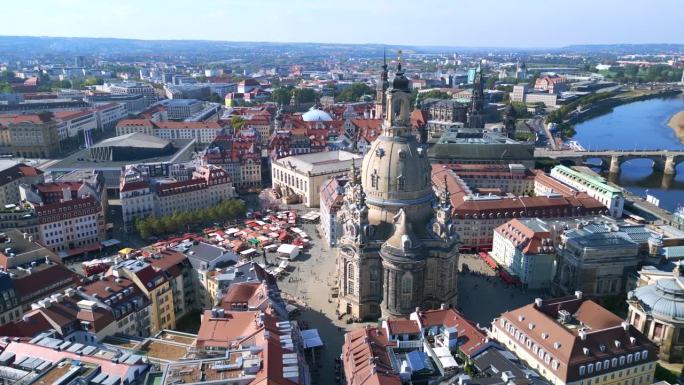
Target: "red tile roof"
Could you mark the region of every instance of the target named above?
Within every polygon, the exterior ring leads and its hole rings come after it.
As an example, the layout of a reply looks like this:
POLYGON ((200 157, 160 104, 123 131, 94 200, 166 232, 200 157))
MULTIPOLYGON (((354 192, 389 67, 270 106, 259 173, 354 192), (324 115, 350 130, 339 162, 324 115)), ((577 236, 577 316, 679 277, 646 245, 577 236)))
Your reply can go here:
POLYGON ((388 341, 385 331, 380 328, 376 328, 366 327, 357 329, 347 333, 345 339, 342 349, 342 362, 344 367, 344 371, 347 381, 347 385, 399 385, 402 383, 398 374, 394 371, 386 348, 391 345, 388 341))

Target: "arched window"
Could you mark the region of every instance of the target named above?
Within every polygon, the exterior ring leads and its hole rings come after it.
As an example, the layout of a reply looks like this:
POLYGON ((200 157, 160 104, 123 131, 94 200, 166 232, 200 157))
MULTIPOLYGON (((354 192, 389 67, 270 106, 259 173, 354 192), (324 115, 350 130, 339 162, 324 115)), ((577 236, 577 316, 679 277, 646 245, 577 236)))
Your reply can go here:
POLYGON ((397 191, 404 191, 405 189, 405 179, 403 175, 401 175, 397 177, 397 191))
POLYGON ((406 308, 411 306, 413 289, 413 279, 411 274, 407 272, 403 276, 401 280, 401 306, 406 308))
POLYGON ((348 263, 346 267, 347 279, 347 286, 346 284, 347 293, 345 294, 352 295, 354 294, 355 280, 355 274, 354 267, 353 263, 348 263))

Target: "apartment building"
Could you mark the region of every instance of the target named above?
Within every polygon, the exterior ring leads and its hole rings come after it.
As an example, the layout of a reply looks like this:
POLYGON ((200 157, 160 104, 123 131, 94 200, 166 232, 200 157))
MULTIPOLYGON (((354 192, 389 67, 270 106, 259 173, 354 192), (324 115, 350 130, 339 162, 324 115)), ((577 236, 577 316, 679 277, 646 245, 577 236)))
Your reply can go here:
POLYGON ((96 176, 94 180, 99 180, 98 184, 94 185, 85 181, 62 181, 20 186, 20 195, 23 201, 32 207, 38 219, 38 237, 46 246, 55 252, 63 252, 64 257, 99 250, 106 235, 105 221, 106 199, 106 191, 103 186, 104 181, 96 176))
POLYGON ((191 211, 212 207, 222 201, 235 197, 235 191, 231 179, 226 171, 219 167, 211 165, 192 167, 176 167, 180 172, 166 172, 159 174, 146 165, 129 165, 122 171, 120 179, 120 196, 124 226, 129 231, 136 219, 140 219, 150 216, 160 216, 171 215, 176 212, 191 211))
POLYGON ((96 275, 75 289, 69 289, 64 293, 68 295, 73 292, 84 300, 90 301, 109 312, 116 325, 115 329, 117 334, 140 337, 146 337, 150 335, 150 310, 151 302, 136 285, 133 281, 127 278, 101 275, 96 275))
POLYGON ((537 218, 514 219, 496 228, 494 234, 492 250, 490 255, 498 264, 512 275, 517 277, 524 286, 530 289, 546 289, 550 288, 554 273, 555 252, 554 243, 549 226, 543 221, 537 218))
POLYGON ((345 191, 345 186, 348 180, 346 177, 329 178, 321 187, 320 198, 320 228, 323 234, 323 238, 329 246, 333 246, 337 244, 338 239, 342 234, 342 224, 337 216, 337 214, 343 203, 345 191))
POLYGON ((203 164, 209 164, 221 167, 228 173, 236 189, 243 190, 260 187, 262 179, 262 166, 260 145, 256 136, 247 134, 246 130, 242 130, 234 135, 221 133, 211 142, 202 156, 202 160, 203 164))
POLYGON ((492 321, 491 336, 540 374, 550 383, 556 385, 574 384, 646 385, 653 383, 657 357, 657 349, 645 336, 627 322, 590 300, 583 299, 580 291, 574 296, 548 300, 536 299, 534 303, 504 313, 492 321))
POLYGON ((176 319, 174 307, 173 293, 170 282, 165 278, 164 274, 154 269, 150 263, 143 261, 130 259, 121 261, 111 267, 107 274, 119 278, 127 278, 136 284, 136 285, 150 302, 150 333, 153 335, 165 329, 174 329, 176 324, 176 319))
POLYGON ((19 190, 19 186, 22 184, 36 184, 44 181, 43 171, 39 169, 22 163, 19 163, 0 170, 0 206, 4 207, 6 205, 17 204, 21 201, 19 190))

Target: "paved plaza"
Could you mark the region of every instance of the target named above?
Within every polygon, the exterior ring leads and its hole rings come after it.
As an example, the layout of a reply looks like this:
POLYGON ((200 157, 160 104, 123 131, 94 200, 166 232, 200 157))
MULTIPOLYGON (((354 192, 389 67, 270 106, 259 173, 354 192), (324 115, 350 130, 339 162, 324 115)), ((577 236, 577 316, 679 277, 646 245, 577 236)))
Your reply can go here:
MULTIPOLYGON (((338 320, 334 300, 330 296, 330 290, 335 281, 335 268, 336 248, 330 249, 322 245, 322 240, 318 237, 315 225, 309 224, 298 225, 312 237, 312 247, 291 262, 289 274, 279 281, 279 286, 285 296, 296 298, 307 306, 298 319, 306 323, 309 328, 317 328, 326 346, 316 358, 316 365, 312 366, 312 379, 319 384, 332 384, 331 377, 335 371, 335 358, 340 357, 345 332, 365 325, 360 323, 348 324, 344 320, 338 320)), ((463 254, 460 260, 460 265, 467 264, 469 272, 459 274, 459 308, 468 318, 484 327, 489 327, 491 320, 502 312, 532 302, 535 297, 539 297, 543 293, 526 291, 518 288, 507 287, 477 255, 463 254)), ((269 258, 276 258, 270 253, 269 258)))

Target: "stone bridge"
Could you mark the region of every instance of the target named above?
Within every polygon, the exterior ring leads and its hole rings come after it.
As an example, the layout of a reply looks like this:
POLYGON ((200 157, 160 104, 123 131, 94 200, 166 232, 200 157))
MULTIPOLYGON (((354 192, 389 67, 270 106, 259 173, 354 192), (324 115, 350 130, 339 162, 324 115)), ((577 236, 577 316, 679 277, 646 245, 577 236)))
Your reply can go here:
POLYGON ((588 160, 600 160, 599 166, 603 169, 608 169, 610 173, 619 173, 620 167, 624 162, 635 159, 649 159, 653 162, 652 166, 655 171, 662 171, 664 174, 675 175, 677 165, 684 162, 684 150, 616 150, 584 151, 562 150, 557 151, 545 149, 535 149, 535 157, 546 157, 560 161, 564 163, 573 163, 576 165, 586 165, 588 160))

